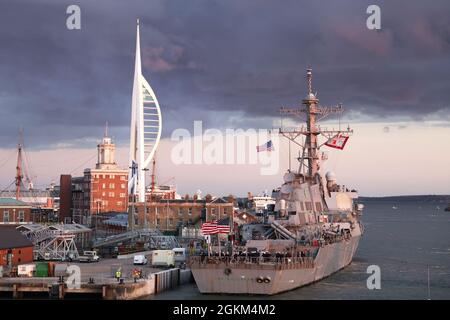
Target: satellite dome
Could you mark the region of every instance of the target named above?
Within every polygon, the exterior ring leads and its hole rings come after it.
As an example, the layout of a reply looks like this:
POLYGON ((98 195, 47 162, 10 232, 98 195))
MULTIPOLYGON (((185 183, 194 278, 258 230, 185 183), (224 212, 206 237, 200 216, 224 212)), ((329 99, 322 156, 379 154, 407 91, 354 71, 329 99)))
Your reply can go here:
POLYGON ((307 100, 315 100, 316 98, 316 97, 313 93, 309 93, 306 97, 307 100))
POLYGON ((327 181, 336 181, 336 176, 334 172, 330 171, 328 171, 325 176, 327 181))
POLYGON ((286 172, 283 178, 285 183, 286 182, 290 182, 294 181, 295 177, 295 174, 292 172, 287 172, 287 174, 286 172))

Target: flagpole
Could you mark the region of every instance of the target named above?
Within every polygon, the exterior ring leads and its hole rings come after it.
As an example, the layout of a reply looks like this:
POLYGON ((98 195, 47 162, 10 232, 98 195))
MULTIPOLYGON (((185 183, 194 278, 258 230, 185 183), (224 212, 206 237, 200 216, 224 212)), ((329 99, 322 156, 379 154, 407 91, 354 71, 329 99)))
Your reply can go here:
POLYGON ((288 143, 289 151, 289 172, 291 172, 291 142, 290 138, 288 143))
MULTIPOLYGON (((219 257, 221 257, 221 253, 220 238, 220 233, 218 229, 217 237, 218 241, 219 257)), ((219 203, 218 212, 219 210, 218 215, 217 227, 218 227, 220 219, 220 216, 221 206, 219 203)))

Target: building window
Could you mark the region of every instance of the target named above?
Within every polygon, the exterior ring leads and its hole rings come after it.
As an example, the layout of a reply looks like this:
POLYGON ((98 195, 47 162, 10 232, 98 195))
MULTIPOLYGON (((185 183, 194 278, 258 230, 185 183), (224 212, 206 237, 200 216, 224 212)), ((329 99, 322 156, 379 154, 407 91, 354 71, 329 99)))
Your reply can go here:
POLYGON ((156 219, 156 224, 157 226, 160 225, 160 219, 158 219, 160 218, 156 219))
POLYGON ((223 210, 223 214, 225 215, 229 214, 227 212, 227 208, 224 208, 223 210))
POLYGON ((25 212, 22 210, 21 209, 18 213, 19 218, 19 222, 24 222, 25 220, 25 212))
POLYGON ((192 208, 188 208, 188 215, 192 215, 192 208))
POLYGON ((106 189, 106 184, 104 182, 102 185, 103 190, 104 189, 106 189))
POLYGON ((182 215, 183 213, 181 206, 179 209, 178 207, 178 215, 182 215))
POLYGON ((109 197, 114 197, 115 195, 115 193, 113 192, 109 192, 109 197))
POLYGON ((106 196, 106 192, 102 192, 102 195, 103 197, 106 196))
POLYGON ((214 216, 216 215, 216 209, 215 208, 211 208, 210 211, 211 215, 214 216))
POLYGON ((170 218, 169 221, 169 225, 172 226, 173 226, 173 218, 170 218))
POLYGON ((311 211, 312 210, 312 206, 311 202, 307 201, 306 203, 305 201, 306 209, 307 211, 311 211))
POLYGON ((120 193, 120 197, 123 198, 127 197, 126 196, 126 194, 124 193, 120 193))
POLYGON ((116 177, 114 175, 110 175, 109 177, 110 179, 114 179, 116 177))
POLYGON ((120 201, 118 201, 117 204, 117 206, 122 206, 122 202, 120 201))
POLYGON ((121 184, 121 188, 124 189, 126 188, 125 184, 121 184))
POLYGON ((122 175, 121 178, 121 180, 126 181, 126 176, 122 175))
POLYGON ((146 207, 146 213, 149 214, 150 212, 150 208, 148 207, 146 207))
POLYGON ((115 188, 115 184, 114 183, 110 183, 109 186, 110 189, 114 189, 115 188))
POLYGON ((322 207, 320 202, 316 202, 316 209, 318 212, 322 211, 322 207))
POLYGON ((7 222, 7 224, 10 220, 9 211, 4 211, 3 216, 3 222, 7 222))

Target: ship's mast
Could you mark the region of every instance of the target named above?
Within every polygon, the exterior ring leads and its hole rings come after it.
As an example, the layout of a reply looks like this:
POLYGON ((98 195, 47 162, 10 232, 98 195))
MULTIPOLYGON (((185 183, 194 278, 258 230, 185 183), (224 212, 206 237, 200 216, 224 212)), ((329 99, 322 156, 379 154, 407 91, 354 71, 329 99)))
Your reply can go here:
POLYGON ((302 127, 288 130, 281 127, 279 130, 280 134, 301 147, 302 151, 298 159, 300 163, 298 173, 302 173, 311 178, 315 177, 319 170, 320 153, 319 150, 322 145, 318 145, 318 136, 322 135, 328 139, 339 133, 350 135, 354 131, 349 128, 342 130, 322 130, 316 123, 330 114, 343 112, 343 108, 341 104, 333 107, 325 107, 319 106, 319 100, 312 90, 312 69, 307 69, 306 77, 307 81, 308 95, 302 100, 303 108, 287 108, 281 107, 280 114, 295 115, 301 117, 306 115, 306 128, 302 127), (303 136, 305 138, 303 143, 303 136))

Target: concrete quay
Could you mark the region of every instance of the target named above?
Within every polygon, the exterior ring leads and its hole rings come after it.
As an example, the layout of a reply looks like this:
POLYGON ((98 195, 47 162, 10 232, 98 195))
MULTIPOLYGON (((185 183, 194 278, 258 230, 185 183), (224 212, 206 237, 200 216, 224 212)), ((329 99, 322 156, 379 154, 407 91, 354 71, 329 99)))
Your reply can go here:
POLYGON ((132 259, 104 259, 97 263, 71 263, 68 265, 76 265, 80 267, 81 271, 81 283, 79 288, 68 288, 67 284, 60 281, 60 277, 37 277, 25 278, 21 277, 7 278, 0 278, 0 294, 4 296, 6 295, 15 299, 21 299, 29 297, 36 294, 53 299, 61 299, 74 298, 78 297, 111 300, 129 300, 141 298, 175 288, 181 285, 192 281, 192 275, 189 269, 184 270, 177 268, 164 270, 153 268, 147 265, 141 266, 134 266, 132 259), (132 271, 136 268, 142 269, 143 276, 135 281, 132 277, 132 271), (122 277, 120 283, 114 277, 114 273, 119 267, 122 271, 122 277))

